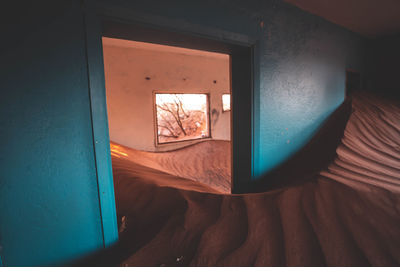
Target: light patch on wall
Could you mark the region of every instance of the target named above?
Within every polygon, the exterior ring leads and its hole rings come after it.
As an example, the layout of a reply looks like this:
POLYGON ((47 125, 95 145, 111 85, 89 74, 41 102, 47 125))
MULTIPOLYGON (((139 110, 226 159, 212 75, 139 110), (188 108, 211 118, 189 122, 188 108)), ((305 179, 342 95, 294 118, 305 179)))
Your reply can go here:
POLYGON ((208 98, 208 94, 179 94, 157 93, 155 95, 155 105, 157 128, 157 144, 205 138, 210 137, 209 117, 208 113, 209 107, 208 98))
POLYGON ((231 110, 230 103, 231 98, 230 94, 223 94, 222 97, 222 103, 223 111, 229 111, 231 110))

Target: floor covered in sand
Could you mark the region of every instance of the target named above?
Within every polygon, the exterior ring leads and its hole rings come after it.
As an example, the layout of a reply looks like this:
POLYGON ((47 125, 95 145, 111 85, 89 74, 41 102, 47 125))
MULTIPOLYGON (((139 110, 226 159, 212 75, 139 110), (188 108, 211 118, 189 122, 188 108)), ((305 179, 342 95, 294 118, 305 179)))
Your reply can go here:
POLYGON ((182 189, 190 189, 186 187, 182 187, 182 183, 188 186, 190 184, 195 187, 205 187, 207 192, 222 193, 231 193, 231 142, 220 140, 205 140, 176 150, 165 152, 150 152, 137 150, 112 142, 110 143, 113 162, 113 169, 120 169, 119 159, 126 161, 125 167, 131 165, 129 169, 134 172, 138 167, 144 172, 139 176, 145 179, 150 179, 160 185, 172 185, 182 189), (195 181, 198 183, 188 183, 182 180, 188 180, 195 181), (177 178, 180 182, 170 182, 177 178), (164 178, 166 174, 169 174, 169 179, 164 178), (149 174, 145 175, 145 169, 149 174))
MULTIPOLYGON (((110 261, 119 266, 353 266, 400 266, 400 105, 366 94, 354 96, 353 109, 335 158, 330 164, 311 179, 302 183, 266 192, 235 195, 222 193, 206 183, 199 183, 192 177, 183 178, 179 165, 172 171, 163 160, 155 160, 148 155, 140 155, 141 162, 133 160, 137 152, 123 149, 116 144, 112 158, 118 219, 120 226, 120 241, 109 253, 97 258, 110 261)), ((218 176, 216 180, 211 182, 225 184, 225 178, 218 176)), ((224 170, 229 170, 229 163, 223 162, 224 170)))

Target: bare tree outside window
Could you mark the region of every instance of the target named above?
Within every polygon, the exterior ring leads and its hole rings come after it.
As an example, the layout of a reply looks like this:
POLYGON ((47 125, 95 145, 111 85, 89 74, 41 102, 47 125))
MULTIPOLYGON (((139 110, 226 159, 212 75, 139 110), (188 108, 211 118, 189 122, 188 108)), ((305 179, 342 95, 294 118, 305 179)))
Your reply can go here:
POLYGON ((196 139, 209 137, 208 98, 208 94, 176 94, 156 93, 155 97, 157 124, 157 139, 158 143, 164 143, 196 139))

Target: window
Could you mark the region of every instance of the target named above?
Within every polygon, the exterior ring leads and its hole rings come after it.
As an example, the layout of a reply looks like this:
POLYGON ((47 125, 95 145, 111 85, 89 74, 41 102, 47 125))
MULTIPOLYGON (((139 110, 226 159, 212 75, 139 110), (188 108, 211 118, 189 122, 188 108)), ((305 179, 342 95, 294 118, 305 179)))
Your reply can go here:
POLYGON ((209 116, 209 103, 207 94, 183 94, 155 93, 155 104, 157 136, 157 144, 205 138, 210 137, 209 116))
POLYGON ((229 111, 231 110, 230 106, 230 102, 231 98, 230 94, 223 94, 222 97, 222 103, 223 111, 229 111))

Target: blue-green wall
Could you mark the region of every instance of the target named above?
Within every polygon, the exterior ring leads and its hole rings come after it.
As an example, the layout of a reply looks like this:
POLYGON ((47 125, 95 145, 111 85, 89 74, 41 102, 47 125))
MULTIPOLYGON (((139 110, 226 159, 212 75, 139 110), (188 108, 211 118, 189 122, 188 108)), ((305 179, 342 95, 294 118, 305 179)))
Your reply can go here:
MULTIPOLYGON (((6 41, 1 41, 0 82, 1 93, 0 104, 0 236, 1 254, 5 266, 26 266, 60 261, 73 258, 103 246, 90 111, 82 1, 42 1, 29 4, 16 3, 14 7, 6 11, 8 15, 2 36, 7 36, 6 41)), ((308 141, 324 119, 342 102, 344 96, 345 68, 362 70, 364 39, 348 31, 279 1, 163 1, 159 0, 135 1, 98 1, 106 9, 111 8, 116 16, 130 14, 161 24, 167 21, 169 26, 192 31, 202 30, 202 34, 218 35, 219 30, 248 36, 259 41, 259 72, 256 77, 255 106, 255 174, 261 174, 280 164, 308 141)))
POLYGON ((264 17, 267 26, 262 34, 261 77, 259 126, 258 173, 263 173, 277 166, 299 149, 310 139, 329 114, 343 102, 345 93, 345 70, 349 68, 363 72, 364 39, 348 31, 327 22, 320 18, 303 12, 296 8, 288 6, 267 11, 264 17))
POLYGON ((46 263, 52 263, 79 256, 99 248, 103 245, 91 125, 85 43, 83 21, 83 15, 79 1, 47 1, 46 6, 39 1, 33 1, 25 6, 18 3, 7 11, 9 15, 7 32, 2 37, 1 57, 0 86, 1 90, 0 105, 0 241, 4 266, 34 266, 46 263))

